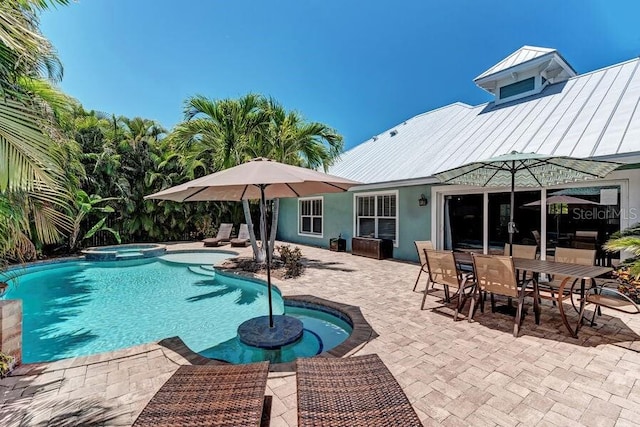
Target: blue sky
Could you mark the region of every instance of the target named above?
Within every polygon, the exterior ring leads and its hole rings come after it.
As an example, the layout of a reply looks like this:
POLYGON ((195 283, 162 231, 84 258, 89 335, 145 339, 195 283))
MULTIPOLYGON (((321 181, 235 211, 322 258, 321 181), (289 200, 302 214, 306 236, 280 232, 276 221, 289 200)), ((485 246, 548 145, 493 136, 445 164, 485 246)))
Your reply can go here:
POLYGON ((83 0, 42 13, 41 28, 57 49, 64 66, 63 91, 78 99, 86 108, 133 117, 151 118, 170 128, 182 119, 183 101, 196 93, 212 98, 238 97, 251 91, 273 96, 288 108, 300 111, 308 120, 324 122, 344 135, 347 149, 415 115, 458 101, 474 105, 490 100, 489 95, 474 85, 472 79, 524 44, 557 48, 580 74, 640 55, 640 1, 608 1, 566 0, 555 2, 449 0, 445 1, 401 0, 339 1, 335 0, 221 1, 194 0, 189 2, 161 0, 83 0))

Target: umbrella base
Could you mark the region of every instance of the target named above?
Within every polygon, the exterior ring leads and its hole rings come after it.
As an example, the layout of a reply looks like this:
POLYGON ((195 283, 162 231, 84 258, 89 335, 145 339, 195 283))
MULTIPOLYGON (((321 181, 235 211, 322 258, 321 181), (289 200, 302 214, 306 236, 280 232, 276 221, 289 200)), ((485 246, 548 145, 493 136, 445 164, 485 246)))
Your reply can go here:
POLYGON ((269 327, 269 316, 262 316, 250 319, 242 323, 238 328, 238 336, 241 342, 251 346, 266 349, 276 349, 295 342, 301 338, 303 333, 303 323, 298 319, 290 316, 280 315, 273 315, 273 327, 269 327))

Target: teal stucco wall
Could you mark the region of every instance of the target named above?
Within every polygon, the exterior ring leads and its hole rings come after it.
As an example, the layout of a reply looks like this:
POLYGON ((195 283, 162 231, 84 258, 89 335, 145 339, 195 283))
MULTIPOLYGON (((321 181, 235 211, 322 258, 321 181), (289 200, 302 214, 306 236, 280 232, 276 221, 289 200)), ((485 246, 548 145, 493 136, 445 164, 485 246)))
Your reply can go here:
POLYGON ((350 241, 353 231, 353 193, 347 192, 342 193, 323 194, 323 238, 298 234, 298 199, 294 198, 280 199, 280 206, 277 238, 282 241, 329 248, 329 239, 338 237, 341 234, 343 238, 347 240, 347 250, 350 251, 350 241))
MULTIPOLYGON (((347 192, 323 195, 323 238, 298 235, 298 198, 280 199, 280 209, 277 235, 279 240, 288 242, 329 248, 329 238, 334 238, 341 234, 347 241, 347 251, 351 251, 351 240, 354 230, 354 195, 360 192, 347 192)), ((418 261, 416 250, 413 242, 417 240, 431 240, 431 190, 429 185, 398 188, 398 207, 399 221, 397 247, 394 247, 394 258, 403 260, 418 261), (418 201, 422 193, 428 198, 428 206, 419 206, 418 201)), ((379 192, 391 191, 396 189, 383 189, 379 192)), ((376 190, 368 190, 360 193, 370 193, 376 190)))

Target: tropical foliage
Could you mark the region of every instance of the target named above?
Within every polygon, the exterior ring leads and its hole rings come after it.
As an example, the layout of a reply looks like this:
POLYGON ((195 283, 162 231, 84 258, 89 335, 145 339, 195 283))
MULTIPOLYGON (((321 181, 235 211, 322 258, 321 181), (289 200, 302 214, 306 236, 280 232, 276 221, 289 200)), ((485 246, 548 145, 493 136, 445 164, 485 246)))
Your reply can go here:
POLYGON ((633 225, 626 229, 618 233, 614 233, 604 246, 606 250, 611 252, 624 251, 633 256, 626 260, 623 266, 622 266, 627 277, 631 276, 636 279, 640 278, 640 223, 633 225))
MULTIPOLYGON (((237 99, 212 99, 196 95, 185 101, 184 119, 170 133, 154 121, 138 117, 130 118, 86 110, 56 87, 64 72, 52 46, 39 30, 38 14, 49 7, 68 4, 69 0, 17 0, 0 2, 0 262, 18 262, 54 251, 77 251, 85 244, 192 239, 210 236, 221 222, 249 222, 254 250, 258 258, 264 259, 265 251, 257 246, 251 219, 260 213, 255 205, 226 202, 192 203, 146 200, 144 196, 210 173, 234 166, 256 157, 266 157, 283 162, 313 168, 328 168, 343 149, 342 136, 324 124, 306 121, 298 112, 287 110, 273 99, 251 93, 237 99)), ((272 208, 271 238, 273 243, 277 213, 277 200, 272 208)), ((268 224, 261 224, 261 236, 267 236, 268 224)))
MULTIPOLYGON (((288 111, 273 99, 254 94, 248 94, 238 99, 212 100, 202 96, 194 96, 185 102, 185 120, 176 126, 168 138, 185 157, 185 166, 190 179, 243 163, 253 158, 263 157, 289 164, 313 168, 321 167, 326 170, 343 150, 343 139, 336 131, 324 124, 315 122, 306 122, 298 112, 288 111)), ((261 262, 267 255, 264 246, 258 247, 252 224, 252 217, 248 202, 243 202, 245 220, 249 226, 251 241, 255 258, 261 262)), ((273 251, 276 231, 278 204, 276 199, 271 210, 272 214, 270 241, 270 257, 273 251)), ((267 235, 267 224, 260 223, 260 232, 263 242, 267 235)))

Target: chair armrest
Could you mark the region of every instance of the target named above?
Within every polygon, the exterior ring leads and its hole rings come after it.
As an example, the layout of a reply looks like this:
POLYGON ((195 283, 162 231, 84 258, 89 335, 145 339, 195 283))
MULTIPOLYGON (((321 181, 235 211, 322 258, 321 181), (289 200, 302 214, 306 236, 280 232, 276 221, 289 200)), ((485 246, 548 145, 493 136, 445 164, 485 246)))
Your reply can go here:
POLYGON ((606 282, 605 284, 599 285, 588 290, 585 296, 587 302, 619 311, 633 314, 640 313, 640 308, 637 303, 626 295, 613 288, 604 285, 616 283, 617 282, 606 282))

